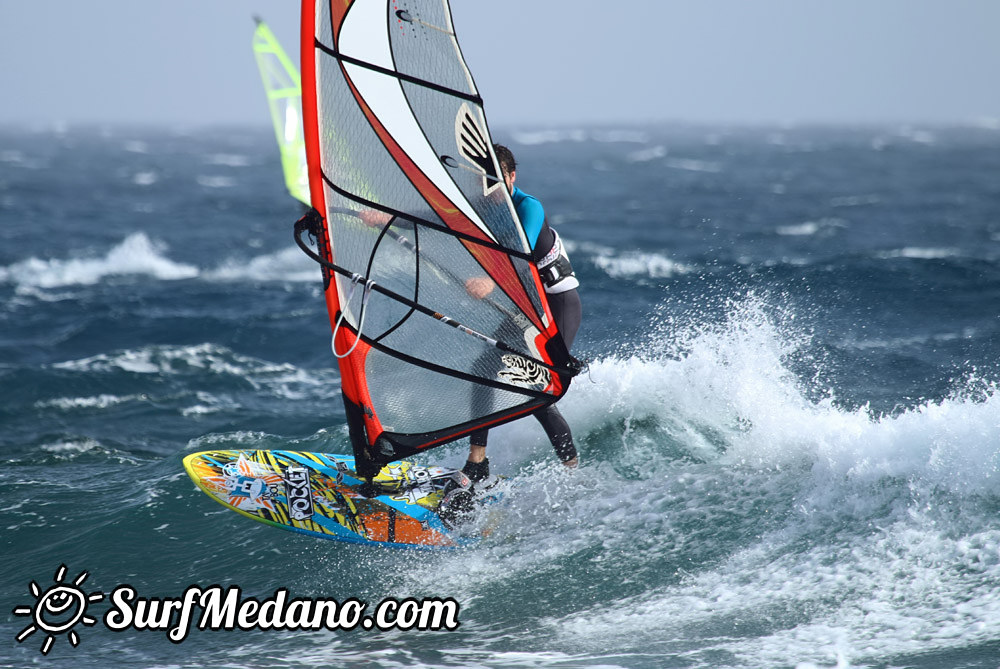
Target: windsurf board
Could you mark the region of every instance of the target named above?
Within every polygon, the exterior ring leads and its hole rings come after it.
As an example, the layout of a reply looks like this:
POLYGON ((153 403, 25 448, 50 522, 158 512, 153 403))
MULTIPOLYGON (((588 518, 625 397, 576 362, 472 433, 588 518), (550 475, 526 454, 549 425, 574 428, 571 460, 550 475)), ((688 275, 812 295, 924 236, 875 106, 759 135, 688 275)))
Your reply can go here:
POLYGON ((262 523, 320 538, 354 543, 401 547, 441 548, 456 547, 478 540, 479 536, 464 536, 456 527, 473 506, 467 477, 459 471, 437 466, 422 466, 409 461, 394 462, 384 467, 370 483, 357 475, 353 456, 281 450, 223 450, 192 453, 183 459, 185 470, 200 489, 225 507, 262 523))

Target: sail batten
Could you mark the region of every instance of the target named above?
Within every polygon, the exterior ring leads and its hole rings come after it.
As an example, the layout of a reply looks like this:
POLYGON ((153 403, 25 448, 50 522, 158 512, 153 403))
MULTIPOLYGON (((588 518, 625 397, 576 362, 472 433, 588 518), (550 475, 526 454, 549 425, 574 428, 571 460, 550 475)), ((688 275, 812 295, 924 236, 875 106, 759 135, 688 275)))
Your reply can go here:
POLYGON ((410 213, 392 209, 367 199, 359 195, 349 192, 335 184, 324 175, 323 180, 331 190, 361 206, 382 211, 394 218, 405 219, 419 225, 427 227, 456 237, 469 242, 491 248, 525 260, 531 260, 531 254, 518 249, 514 249, 486 240, 459 232, 428 219, 418 217, 410 213))
POLYGON ((325 45, 316 40, 316 47, 331 56, 345 63, 377 72, 410 83, 422 86, 463 99, 476 104, 482 104, 482 98, 477 94, 469 93, 443 86, 434 82, 416 77, 344 54, 331 47, 325 45))
POLYGON ((478 92, 459 49, 447 0, 303 0, 302 56, 304 120, 314 213, 300 221, 297 236, 307 229, 318 242, 318 253, 299 242, 324 268, 325 290, 341 372, 344 401, 355 455, 362 474, 373 475, 380 465, 522 416, 560 398, 574 372, 546 301, 530 248, 500 174, 478 92))

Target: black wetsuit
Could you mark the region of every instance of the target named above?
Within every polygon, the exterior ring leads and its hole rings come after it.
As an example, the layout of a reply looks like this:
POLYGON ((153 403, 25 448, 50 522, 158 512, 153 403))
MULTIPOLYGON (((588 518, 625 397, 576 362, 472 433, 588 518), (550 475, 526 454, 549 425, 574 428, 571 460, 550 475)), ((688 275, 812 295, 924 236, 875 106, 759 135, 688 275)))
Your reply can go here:
MULTIPOLYGON (((512 198, 532 248, 532 257, 537 265, 545 287, 548 303, 557 327, 569 352, 582 320, 582 304, 576 287, 578 283, 557 235, 544 219, 544 212, 538 200, 514 187, 512 198)), ((561 461, 566 462, 577 457, 571 431, 568 424, 553 402, 532 414, 541 424, 561 461)), ((470 445, 486 447, 489 429, 483 429, 472 433, 470 437, 470 445)))

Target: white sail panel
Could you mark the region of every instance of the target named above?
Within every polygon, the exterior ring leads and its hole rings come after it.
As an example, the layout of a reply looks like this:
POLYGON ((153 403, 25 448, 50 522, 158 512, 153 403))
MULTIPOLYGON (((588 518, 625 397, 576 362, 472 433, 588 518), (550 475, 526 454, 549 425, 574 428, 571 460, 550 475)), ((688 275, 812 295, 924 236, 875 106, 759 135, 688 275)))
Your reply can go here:
POLYGON ((524 233, 500 176, 482 104, 455 37, 446 0, 305 0, 303 6, 303 47, 314 56, 303 73, 309 107, 305 113, 310 169, 323 185, 312 193, 317 212, 299 222, 321 243, 316 257, 326 270, 326 292, 343 381, 344 398, 355 454, 362 466, 372 467, 530 413, 563 395, 574 372, 567 365, 570 358, 550 316, 524 233), (470 280, 485 280, 493 287, 487 296, 473 297, 466 288, 470 280))

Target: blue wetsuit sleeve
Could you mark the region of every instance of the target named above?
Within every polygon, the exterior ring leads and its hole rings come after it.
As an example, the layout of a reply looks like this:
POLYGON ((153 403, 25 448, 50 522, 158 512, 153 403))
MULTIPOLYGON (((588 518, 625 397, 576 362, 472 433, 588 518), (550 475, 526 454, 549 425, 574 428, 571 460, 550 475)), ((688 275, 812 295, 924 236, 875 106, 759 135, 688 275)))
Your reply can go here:
POLYGON ((517 208, 522 225, 531 248, 534 249, 545 220, 545 216, 543 207, 540 201, 532 197, 525 197, 519 204, 517 208))

